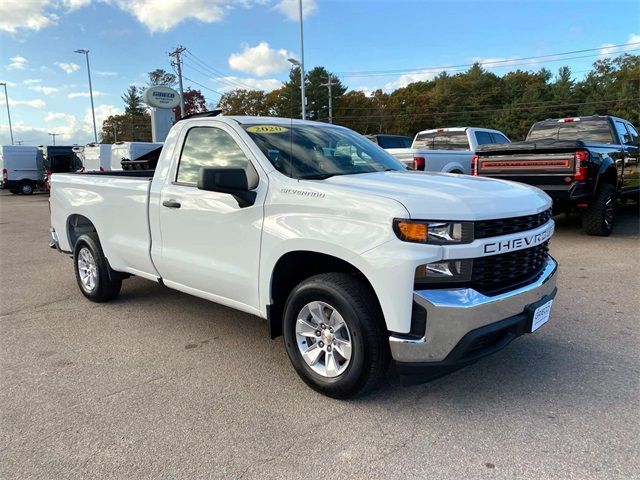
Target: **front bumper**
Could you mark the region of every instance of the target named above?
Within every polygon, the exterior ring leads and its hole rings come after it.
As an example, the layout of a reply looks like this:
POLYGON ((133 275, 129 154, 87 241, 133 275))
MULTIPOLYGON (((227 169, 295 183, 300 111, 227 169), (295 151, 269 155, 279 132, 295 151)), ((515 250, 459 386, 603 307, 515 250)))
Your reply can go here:
POLYGON ((550 256, 541 276, 533 283, 506 293, 489 297, 469 288, 414 291, 414 301, 427 311, 425 335, 420 339, 397 335, 391 335, 389 339, 392 356, 401 367, 417 365, 432 366, 450 366, 467 364, 504 347, 513 339, 529 330, 532 307, 556 296, 557 264, 550 256))

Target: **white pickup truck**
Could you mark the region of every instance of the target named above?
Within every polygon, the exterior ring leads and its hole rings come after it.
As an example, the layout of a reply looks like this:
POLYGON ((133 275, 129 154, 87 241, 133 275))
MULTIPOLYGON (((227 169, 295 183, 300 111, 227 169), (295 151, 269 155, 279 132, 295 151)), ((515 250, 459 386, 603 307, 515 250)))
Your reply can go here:
POLYGON ((547 321, 556 289, 557 264, 548 254, 548 242, 554 230, 549 196, 534 187, 493 179, 406 171, 392 156, 359 134, 337 125, 275 118, 216 116, 209 114, 177 121, 167 138, 154 171, 103 172, 53 175, 50 203, 52 244, 72 256, 80 292, 95 303, 110 300, 119 293, 123 279, 133 275, 267 319, 271 338, 283 334, 287 351, 295 370, 309 386, 329 396, 346 398, 374 387, 392 358, 403 372, 445 370, 465 365, 500 349, 517 336, 534 330, 547 321))
POLYGON ((418 133, 409 149, 396 149, 390 153, 408 168, 413 170, 465 174, 471 174, 471 160, 477 148, 482 145, 511 143, 509 139, 502 132, 490 129, 470 127, 454 127, 425 130, 418 133))

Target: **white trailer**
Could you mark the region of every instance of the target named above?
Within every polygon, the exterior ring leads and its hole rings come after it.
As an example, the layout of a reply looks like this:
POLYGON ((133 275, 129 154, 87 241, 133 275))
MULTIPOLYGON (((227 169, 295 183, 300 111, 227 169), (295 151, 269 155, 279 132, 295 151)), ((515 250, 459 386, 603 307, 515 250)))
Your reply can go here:
POLYGON ((84 147, 83 154, 83 159, 84 171, 111 171, 111 156, 112 144, 107 144, 89 143, 84 147))

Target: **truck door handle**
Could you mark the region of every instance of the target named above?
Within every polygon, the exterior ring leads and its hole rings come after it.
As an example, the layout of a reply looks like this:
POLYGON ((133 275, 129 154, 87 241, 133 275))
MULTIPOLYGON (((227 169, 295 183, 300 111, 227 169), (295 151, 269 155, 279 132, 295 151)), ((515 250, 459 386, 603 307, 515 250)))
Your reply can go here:
POLYGON ((167 201, 163 201, 162 205, 165 207, 170 208, 180 208, 182 204, 174 200, 169 200, 167 201))

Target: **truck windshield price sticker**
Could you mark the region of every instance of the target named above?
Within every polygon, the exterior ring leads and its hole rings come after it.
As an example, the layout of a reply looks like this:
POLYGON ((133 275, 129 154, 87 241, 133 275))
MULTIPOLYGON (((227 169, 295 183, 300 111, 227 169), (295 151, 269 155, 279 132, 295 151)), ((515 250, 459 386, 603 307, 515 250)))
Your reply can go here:
POLYGON ((252 126, 246 129, 248 132, 255 133, 265 133, 269 134, 274 133, 281 133, 289 131, 287 128, 278 126, 260 125, 252 126))

